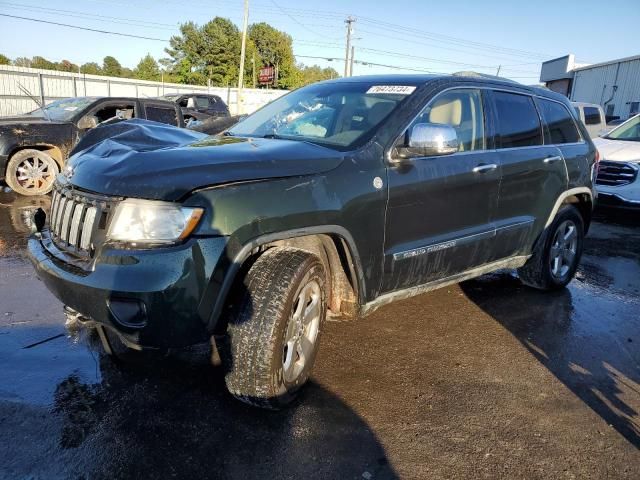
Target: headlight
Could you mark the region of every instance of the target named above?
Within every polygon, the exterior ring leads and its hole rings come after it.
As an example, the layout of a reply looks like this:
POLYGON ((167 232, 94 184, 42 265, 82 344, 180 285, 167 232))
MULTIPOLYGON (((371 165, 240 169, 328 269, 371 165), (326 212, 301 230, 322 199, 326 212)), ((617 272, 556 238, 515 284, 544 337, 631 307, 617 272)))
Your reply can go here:
POLYGON ((177 242, 188 237, 196 227, 203 213, 203 209, 183 207, 177 204, 132 199, 128 199, 120 203, 116 208, 107 236, 109 240, 131 243, 158 244, 168 244, 177 242))

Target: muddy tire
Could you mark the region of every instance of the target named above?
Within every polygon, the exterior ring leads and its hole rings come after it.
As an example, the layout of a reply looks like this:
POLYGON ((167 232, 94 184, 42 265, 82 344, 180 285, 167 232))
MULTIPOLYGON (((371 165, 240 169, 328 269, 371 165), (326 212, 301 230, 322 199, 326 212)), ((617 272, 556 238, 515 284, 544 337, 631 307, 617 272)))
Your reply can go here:
POLYGON ((261 255, 251 267, 240 286, 242 290, 231 309, 227 333, 222 350, 222 358, 226 373, 225 380, 229 392, 242 401, 255 406, 272 409, 278 409, 292 402, 309 377, 317 354, 321 331, 326 317, 326 276, 321 261, 315 256, 305 251, 291 248, 272 248, 261 255))
POLYGON ((550 226, 543 232, 536 245, 532 256, 523 267, 518 269, 518 274, 522 282, 527 285, 542 290, 555 290, 563 288, 572 280, 578 267, 583 250, 584 236, 584 220, 575 206, 568 205, 561 208, 550 226))
POLYGON ((25 149, 17 152, 10 159, 7 165, 5 177, 7 185, 17 193, 23 195, 44 195, 51 191, 56 177, 60 170, 56 161, 49 155, 45 152, 33 149, 25 149))

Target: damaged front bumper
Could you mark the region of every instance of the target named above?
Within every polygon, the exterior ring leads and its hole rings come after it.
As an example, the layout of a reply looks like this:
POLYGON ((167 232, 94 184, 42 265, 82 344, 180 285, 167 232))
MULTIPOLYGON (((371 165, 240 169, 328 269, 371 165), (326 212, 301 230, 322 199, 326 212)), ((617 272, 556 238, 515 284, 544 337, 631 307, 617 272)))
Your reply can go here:
POLYGON ((224 237, 193 238, 181 245, 150 250, 103 250, 89 271, 67 262, 45 230, 29 238, 28 253, 39 277, 62 303, 85 318, 116 331, 126 344, 135 348, 179 348, 208 341, 211 335, 211 315, 213 307, 209 292, 209 282, 216 268, 226 264, 224 257, 226 242, 224 237))

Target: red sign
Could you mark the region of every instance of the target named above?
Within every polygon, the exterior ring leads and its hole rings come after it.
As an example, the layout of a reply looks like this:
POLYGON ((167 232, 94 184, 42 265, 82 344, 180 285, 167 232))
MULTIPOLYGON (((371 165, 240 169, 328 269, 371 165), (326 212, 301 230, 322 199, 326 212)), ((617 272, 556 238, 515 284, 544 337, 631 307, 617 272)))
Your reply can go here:
POLYGON ((273 82, 275 75, 275 69, 273 66, 270 66, 266 67, 260 68, 259 73, 259 83, 262 84, 268 84, 273 82))

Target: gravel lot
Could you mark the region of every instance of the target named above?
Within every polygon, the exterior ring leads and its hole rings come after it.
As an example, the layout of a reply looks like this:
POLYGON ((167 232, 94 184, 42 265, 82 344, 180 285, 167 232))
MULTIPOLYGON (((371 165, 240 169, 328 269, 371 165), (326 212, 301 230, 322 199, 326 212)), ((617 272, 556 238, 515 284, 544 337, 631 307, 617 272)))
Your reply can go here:
POLYGON ((292 409, 268 413, 243 406, 226 394, 221 371, 203 364, 197 352, 184 359, 145 356, 132 367, 115 364, 86 334, 74 335, 64 331, 61 305, 37 279, 23 252, 27 230, 20 219, 29 207, 47 205, 48 198, 21 199, 0 192, 0 478, 52 479, 57 478, 335 478, 346 479, 413 478, 638 478, 640 468, 640 219, 600 217, 592 227, 577 279, 564 291, 547 295, 522 286, 512 272, 499 272, 388 306, 361 320, 328 323, 311 385, 292 409))

